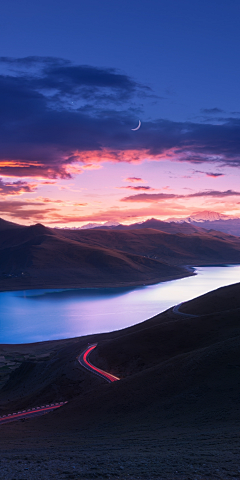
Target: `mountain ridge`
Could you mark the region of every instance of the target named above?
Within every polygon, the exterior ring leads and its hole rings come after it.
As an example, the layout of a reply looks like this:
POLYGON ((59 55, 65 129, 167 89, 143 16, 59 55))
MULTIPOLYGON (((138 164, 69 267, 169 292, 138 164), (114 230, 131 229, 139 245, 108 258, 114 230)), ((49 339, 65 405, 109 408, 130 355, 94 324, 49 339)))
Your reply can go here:
POLYGON ((147 220, 143 222, 134 223, 129 225, 120 224, 116 225, 114 221, 112 225, 101 225, 93 224, 79 228, 79 230, 84 229, 110 229, 125 230, 149 228, 153 228, 164 231, 171 231, 187 233, 193 233, 197 231, 210 230, 215 230, 236 236, 240 236, 240 218, 226 215, 211 211, 204 211, 200 212, 197 212, 188 217, 180 218, 170 217, 164 221, 153 218, 147 220))
POLYGON ((40 224, 5 229, 0 232, 0 290, 19 290, 27 288, 81 288, 92 287, 99 288, 119 286, 130 287, 146 284, 152 284, 192 275, 194 273, 185 266, 231 263, 240 263, 240 239, 220 232, 208 231, 185 223, 180 225, 153 220, 146 221, 140 228, 109 228, 77 230, 57 229, 46 227, 40 224))

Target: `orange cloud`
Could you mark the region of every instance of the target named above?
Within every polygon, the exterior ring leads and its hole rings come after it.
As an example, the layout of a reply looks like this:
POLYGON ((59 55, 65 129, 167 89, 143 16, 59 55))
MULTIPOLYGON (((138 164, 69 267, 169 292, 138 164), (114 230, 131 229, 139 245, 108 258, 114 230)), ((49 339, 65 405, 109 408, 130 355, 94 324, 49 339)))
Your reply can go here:
POLYGON ((87 164, 91 163, 95 164, 107 162, 117 163, 120 162, 133 163, 137 164, 149 158, 154 159, 158 159, 154 154, 150 154, 147 149, 143 150, 133 149, 120 150, 107 148, 103 148, 100 150, 94 150, 85 152, 81 152, 77 151, 73 154, 71 158, 72 160, 87 164))
POLYGON ((87 222, 97 222, 99 223, 107 221, 115 221, 129 223, 133 221, 143 221, 154 216, 157 218, 173 216, 186 216, 195 211, 197 207, 189 208, 182 205, 178 205, 176 202, 171 204, 148 206, 150 207, 131 209, 122 209, 115 207, 109 209, 82 215, 70 215, 58 212, 50 213, 46 219, 46 222, 53 225, 62 224, 66 225, 75 223, 75 225, 87 222))
POLYGON ((85 170, 97 170, 102 168, 102 165, 98 164, 84 164, 86 165, 82 165, 82 168, 85 170))

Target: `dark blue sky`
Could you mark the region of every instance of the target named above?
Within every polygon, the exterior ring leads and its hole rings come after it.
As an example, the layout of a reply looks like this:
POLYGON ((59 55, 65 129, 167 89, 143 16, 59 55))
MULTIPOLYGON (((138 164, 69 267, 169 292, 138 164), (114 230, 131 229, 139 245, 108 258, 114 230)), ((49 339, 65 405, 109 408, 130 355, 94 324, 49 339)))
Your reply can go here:
POLYGON ((240 0, 8 0, 0 4, 0 216, 10 220, 79 226, 88 221, 140 221, 153 216, 158 218, 181 217, 206 209, 240 217, 240 100, 239 90, 240 0), (143 123, 140 129, 136 131, 139 120, 143 123))
MULTIPOLYGON (((217 108, 225 112, 214 112, 219 116, 234 116, 240 110, 239 85, 240 67, 239 56, 240 34, 240 0, 142 0, 124 0, 118 1, 104 0, 9 0, 1 4, 0 35, 1 52, 3 56, 23 57, 32 55, 62 57, 71 60, 77 64, 117 68, 135 80, 151 87, 156 95, 163 98, 148 98, 144 103, 143 119, 164 118, 177 121, 198 121, 197 115, 206 115, 201 109, 217 108)), ((214 113, 206 113, 212 117, 214 113)))

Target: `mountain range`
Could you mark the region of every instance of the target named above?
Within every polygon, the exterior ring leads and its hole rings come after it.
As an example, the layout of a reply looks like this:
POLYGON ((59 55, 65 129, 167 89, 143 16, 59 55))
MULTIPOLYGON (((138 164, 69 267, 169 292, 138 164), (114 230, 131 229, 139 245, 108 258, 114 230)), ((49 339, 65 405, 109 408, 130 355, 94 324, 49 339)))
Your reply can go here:
POLYGON ((201 212, 197 212, 188 217, 180 218, 171 217, 164 221, 152 218, 143 222, 127 225, 123 225, 116 222, 107 222, 103 224, 94 223, 90 223, 78 228, 72 228, 75 229, 94 229, 98 228, 124 230, 132 229, 153 228, 164 231, 170 231, 168 226, 170 223, 172 232, 178 232, 183 231, 186 233, 192 233, 198 231, 197 229, 215 230, 224 232, 231 235, 240 236, 240 218, 226 215, 211 211, 203 211, 201 212), (177 226, 181 224, 181 229, 177 226))
MULTIPOLYGON (((209 230, 216 230, 224 232, 228 234, 236 236, 240 236, 240 218, 219 214, 215 212, 202 212, 191 215, 193 216, 182 219, 181 222, 187 222, 193 226, 197 226, 201 225, 202 228, 209 230)), ((180 220, 174 219, 175 223, 180 220)))
POLYGON ((240 238, 216 231, 210 231, 186 222, 182 223, 164 222, 154 219, 148 220, 141 224, 80 230, 48 228, 40 224, 29 226, 23 226, 0 220, 0 286, 1 290, 32 288, 73 288, 96 287, 130 287, 146 284, 151 284, 191 275, 192 271, 187 266, 230 263, 240 263, 240 238))

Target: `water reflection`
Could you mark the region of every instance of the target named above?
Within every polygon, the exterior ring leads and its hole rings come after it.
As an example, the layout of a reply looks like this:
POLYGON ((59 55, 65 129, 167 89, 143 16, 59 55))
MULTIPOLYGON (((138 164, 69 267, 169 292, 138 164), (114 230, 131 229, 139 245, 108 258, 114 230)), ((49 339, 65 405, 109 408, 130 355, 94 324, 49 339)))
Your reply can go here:
POLYGON ((0 309, 1 313, 0 324, 1 343, 23 343, 71 337, 120 329, 143 321, 172 306, 195 297, 222 286, 232 284, 240 281, 240 266, 199 267, 196 269, 197 275, 155 285, 130 289, 123 288, 95 289, 73 289, 31 290, 19 292, 0 292, 0 309))
POLYGON ((96 288, 88 288, 84 289, 58 289, 40 290, 36 290, 24 291, 24 293, 20 292, 18 296, 26 298, 33 300, 44 300, 48 299, 53 300, 55 299, 59 301, 68 299, 72 299, 77 298, 81 300, 91 299, 115 297, 122 295, 128 292, 133 290, 133 288, 106 288, 102 289, 96 288))

